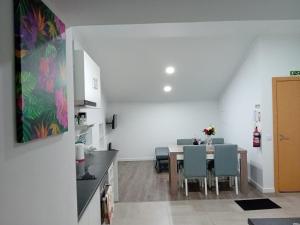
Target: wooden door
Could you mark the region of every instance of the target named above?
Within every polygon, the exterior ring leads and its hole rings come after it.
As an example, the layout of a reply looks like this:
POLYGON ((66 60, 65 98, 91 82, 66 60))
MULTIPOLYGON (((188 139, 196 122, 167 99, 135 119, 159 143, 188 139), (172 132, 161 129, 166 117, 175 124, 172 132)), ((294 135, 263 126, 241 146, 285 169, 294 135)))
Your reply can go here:
POLYGON ((293 192, 300 191, 300 78, 287 78, 273 78, 273 102, 274 124, 274 138, 275 160, 275 182, 276 190, 280 192, 293 192))

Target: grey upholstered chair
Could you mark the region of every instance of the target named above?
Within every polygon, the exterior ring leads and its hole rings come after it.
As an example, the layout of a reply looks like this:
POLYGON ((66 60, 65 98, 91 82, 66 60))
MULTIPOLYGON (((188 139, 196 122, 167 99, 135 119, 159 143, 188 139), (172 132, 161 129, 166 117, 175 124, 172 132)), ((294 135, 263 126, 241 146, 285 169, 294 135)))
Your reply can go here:
POLYGON ((185 146, 183 147, 184 157, 184 172, 183 172, 185 180, 185 193, 187 197, 188 195, 188 179, 199 178, 204 178, 205 194, 206 196, 207 194, 207 169, 206 150, 206 146, 200 145, 198 146, 185 146))
MULTIPOLYGON (((224 138, 212 138, 212 142, 213 146, 215 144, 224 144, 224 138)), ((204 139, 203 144, 206 144, 208 142, 205 140, 204 139)))
POLYGON ((193 145, 193 141, 195 140, 191 139, 177 139, 177 145, 193 145))
POLYGON ((215 145, 214 160, 214 168, 216 187, 216 194, 219 195, 218 181, 218 177, 235 177, 235 189, 237 196, 238 194, 238 182, 237 178, 238 174, 238 149, 237 145, 226 144, 224 145, 215 145))
POLYGON ((212 142, 213 146, 215 144, 224 144, 224 138, 212 138, 212 142))
POLYGON ((166 165, 169 170, 169 148, 167 147, 156 147, 155 150, 155 156, 156 160, 155 167, 158 173, 160 173, 162 169, 162 165, 166 165))

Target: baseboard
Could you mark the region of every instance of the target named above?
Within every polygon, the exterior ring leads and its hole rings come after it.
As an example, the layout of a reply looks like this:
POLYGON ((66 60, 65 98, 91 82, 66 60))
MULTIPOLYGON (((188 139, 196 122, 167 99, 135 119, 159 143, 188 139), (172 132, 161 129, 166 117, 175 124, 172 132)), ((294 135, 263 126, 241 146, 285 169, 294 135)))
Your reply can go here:
POLYGON ((275 188, 265 188, 263 187, 259 184, 253 180, 249 177, 248 178, 249 183, 250 183, 257 189, 261 192, 264 193, 273 193, 275 192, 275 188))
POLYGON ((253 180, 249 177, 248 178, 248 182, 252 184, 256 189, 263 193, 265 193, 262 191, 264 191, 263 187, 259 184, 253 180))
POLYGON ((275 193, 275 188, 263 188, 263 193, 275 193))
POLYGON ((118 161, 152 161, 155 159, 152 157, 142 157, 138 158, 119 158, 118 161))

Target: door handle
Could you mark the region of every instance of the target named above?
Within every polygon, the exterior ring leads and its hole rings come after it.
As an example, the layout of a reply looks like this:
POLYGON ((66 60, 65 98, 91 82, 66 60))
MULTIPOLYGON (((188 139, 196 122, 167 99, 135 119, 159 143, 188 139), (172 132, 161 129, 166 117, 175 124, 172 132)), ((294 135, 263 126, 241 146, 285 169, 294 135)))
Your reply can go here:
POLYGON ((283 134, 278 135, 280 136, 280 141, 289 140, 289 138, 284 136, 283 134))

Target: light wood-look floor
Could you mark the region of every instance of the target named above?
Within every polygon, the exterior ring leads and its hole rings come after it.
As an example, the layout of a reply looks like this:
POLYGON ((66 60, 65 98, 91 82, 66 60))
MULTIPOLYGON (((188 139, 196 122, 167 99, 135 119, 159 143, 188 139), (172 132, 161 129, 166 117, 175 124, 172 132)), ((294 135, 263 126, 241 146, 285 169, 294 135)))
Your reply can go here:
POLYGON ((235 194, 234 189, 230 189, 227 184, 220 185, 220 195, 216 196, 214 189, 208 191, 208 196, 206 197, 203 190, 199 190, 197 183, 190 183, 190 189, 189 196, 185 198, 184 190, 182 189, 178 192, 177 196, 171 196, 169 189, 169 178, 167 172, 157 174, 154 168, 154 161, 136 161, 134 162, 119 162, 119 202, 132 202, 155 201, 171 201, 175 200, 198 199, 234 199, 257 198, 266 197, 249 184, 249 193, 247 194, 240 193, 237 197, 235 194))

